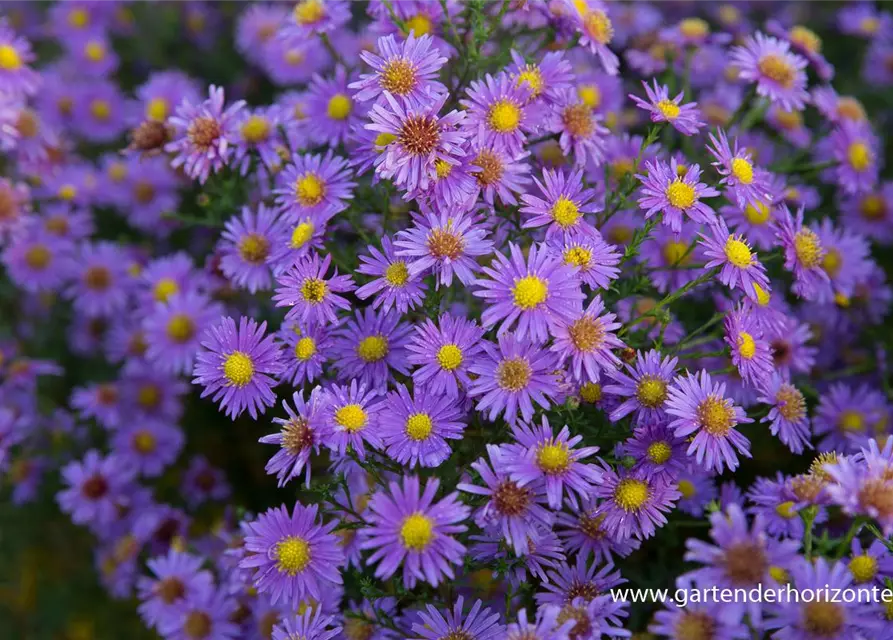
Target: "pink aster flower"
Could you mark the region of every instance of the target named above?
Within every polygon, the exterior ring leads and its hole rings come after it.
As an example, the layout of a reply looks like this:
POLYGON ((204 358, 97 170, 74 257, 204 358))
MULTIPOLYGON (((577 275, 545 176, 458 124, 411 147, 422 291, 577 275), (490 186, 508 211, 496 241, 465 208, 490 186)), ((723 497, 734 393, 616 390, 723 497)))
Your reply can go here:
POLYGON ((809 95, 806 89, 807 79, 805 70, 809 62, 804 58, 791 52, 789 43, 759 32, 749 37, 744 45, 733 47, 730 54, 732 62, 738 70, 740 79, 755 83, 757 93, 768 98, 788 111, 801 110, 809 100, 809 95))
POLYGON ((629 96, 638 107, 649 112, 651 121, 655 123, 668 122, 678 131, 687 136, 695 135, 705 124, 699 119, 700 113, 696 102, 681 104, 684 95, 682 91, 673 99, 669 99, 669 88, 665 85, 658 85, 656 78, 651 87, 646 81, 642 82, 648 101, 643 100, 637 96, 630 94, 629 96))
POLYGON ((356 91, 356 99, 360 101, 373 100, 387 94, 414 104, 426 104, 447 93, 446 87, 437 80, 439 70, 448 61, 434 45, 434 40, 429 34, 416 37, 414 33, 410 33, 405 40, 399 41, 391 35, 380 37, 376 44, 376 52, 364 51, 359 52, 360 58, 373 69, 374 73, 361 75, 360 80, 348 86, 356 91))
POLYGON ((600 296, 596 295, 585 310, 581 310, 575 318, 569 321, 559 320, 552 325, 551 330, 554 341, 551 350, 557 353, 563 365, 570 358, 570 373, 577 382, 600 382, 602 372, 611 373, 617 369, 621 363, 611 350, 626 346, 614 333, 622 324, 615 321, 616 315, 612 313, 604 313, 605 306, 600 296))

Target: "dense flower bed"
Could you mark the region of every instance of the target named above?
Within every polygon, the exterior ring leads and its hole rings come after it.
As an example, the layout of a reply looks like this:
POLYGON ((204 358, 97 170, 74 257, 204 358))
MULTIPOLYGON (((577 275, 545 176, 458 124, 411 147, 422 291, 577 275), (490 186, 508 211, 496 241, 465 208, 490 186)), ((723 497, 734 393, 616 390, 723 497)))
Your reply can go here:
POLYGON ((167 639, 384 640, 558 640, 596 638, 867 640, 893 637, 893 602, 867 601, 655 603, 618 598, 613 588, 893 588, 893 448, 888 350, 893 183, 885 180, 893 73, 893 15, 865 3, 602 3, 597 0, 302 1, 296 4, 75 2, 5 4, 0 25, 0 300, 0 468, 7 476, 4 501, 50 503, 91 534, 97 577, 111 598, 132 602, 146 628, 167 639))

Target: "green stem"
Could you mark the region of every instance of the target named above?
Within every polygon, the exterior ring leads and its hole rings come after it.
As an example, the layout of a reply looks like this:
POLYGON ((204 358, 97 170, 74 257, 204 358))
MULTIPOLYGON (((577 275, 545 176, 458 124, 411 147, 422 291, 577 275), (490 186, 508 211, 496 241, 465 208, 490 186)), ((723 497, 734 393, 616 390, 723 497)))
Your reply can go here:
POLYGON ((330 40, 327 33, 318 33, 320 39, 328 52, 336 63, 347 68, 348 66, 333 45, 330 40))
POLYGON ((862 527, 866 525, 868 521, 867 517, 861 516, 854 519, 853 523, 844 538, 838 546, 834 558, 839 559, 848 553, 852 541, 862 527))
POLYGON ((811 558, 813 546, 813 528, 815 520, 818 514, 818 507, 812 506, 804 509, 800 512, 801 517, 804 523, 804 537, 803 542, 804 550, 804 554, 807 559, 811 558))
POLYGON ((698 286, 713 279, 719 272, 722 267, 716 267, 703 274, 698 278, 685 284, 656 303, 654 307, 648 311, 625 325, 621 330, 621 334, 627 331, 639 323, 650 317, 654 317, 660 309, 671 304, 698 286))

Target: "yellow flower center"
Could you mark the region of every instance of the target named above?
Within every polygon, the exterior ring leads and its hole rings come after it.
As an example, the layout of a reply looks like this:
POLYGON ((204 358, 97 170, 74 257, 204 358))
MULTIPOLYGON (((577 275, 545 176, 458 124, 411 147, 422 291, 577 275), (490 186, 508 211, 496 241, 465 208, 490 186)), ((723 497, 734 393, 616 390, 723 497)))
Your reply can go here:
POLYGON ((369 363, 380 361, 389 353, 389 345, 387 339, 382 335, 373 335, 362 339, 357 348, 357 353, 364 362, 369 363))
POLYGON ((380 86, 391 93, 397 95, 404 95, 409 93, 415 85, 416 81, 416 76, 414 67, 408 60, 401 58, 397 58, 387 63, 381 75, 380 82, 380 86))
POLYGON ((347 95, 340 93, 336 93, 329 101, 327 107, 327 113, 330 118, 336 120, 345 120, 350 114, 352 110, 352 101, 347 95))
POLYGON ((680 107, 675 102, 668 100, 661 100, 655 105, 662 115, 668 120, 672 120, 678 117, 680 113, 680 107))
POLYGON ((326 14, 325 9, 321 0, 304 0, 296 4, 293 14, 297 23, 301 25, 312 25, 322 20, 326 14))
POLYGON ((587 13, 583 20, 583 28, 588 37, 600 44, 605 45, 610 42, 614 34, 613 24, 604 11, 600 10, 594 10, 587 13))
POLYGON ((90 104, 90 111, 93 117, 98 120, 103 121, 107 120, 111 114, 111 105, 106 100, 98 99, 94 99, 90 104))
POLYGON ((820 38, 812 30, 800 25, 795 25, 789 31, 788 35, 790 40, 802 48, 812 53, 817 53, 821 50, 822 42, 820 38))
POLYGON ((732 159, 731 166, 731 173, 743 184, 748 185, 753 182, 753 167, 751 163, 745 159, 736 157, 732 159))
POLYGON ((263 264, 269 254, 270 243, 265 236, 255 233, 249 233, 242 238, 238 246, 239 254, 244 261, 256 265, 263 264))
POLYGON ((602 345, 604 341, 604 331, 600 322, 588 316, 585 315, 572 323, 568 329, 569 336, 575 348, 581 352, 590 352, 602 345))
POLYGON ((322 280, 318 278, 306 278, 301 287, 301 294, 305 301, 312 305, 318 304, 322 302, 326 296, 327 290, 327 284, 322 280))
POLYGON ((636 397, 639 403, 644 407, 653 409, 662 406, 667 397, 666 384, 662 379, 649 376, 644 376, 638 381, 636 392, 636 397))
POLYGON ((158 97, 150 100, 146 108, 146 114, 147 118, 157 121, 163 121, 167 118, 169 111, 169 104, 164 98, 158 97))
POLYGON ((871 194, 864 197, 860 204, 860 211, 864 219, 872 221, 878 221, 886 218, 886 204, 883 198, 876 194, 871 194))
POLYGON ((50 264, 52 256, 50 252, 45 245, 35 244, 28 249, 25 253, 25 261, 29 268, 36 270, 43 270, 50 264))
POLYGON ((663 256, 667 264, 671 266, 678 266, 691 262, 691 257, 688 251, 688 245, 682 242, 671 240, 663 246, 663 256))
POLYGON ((776 395, 777 406, 778 410, 782 417, 789 421, 794 422, 801 420, 805 416, 806 410, 806 405, 803 395, 796 388, 789 384, 785 383, 780 388, 776 395))
POLYGON ((778 515, 783 518, 787 519, 791 519, 796 516, 797 512, 794 508, 795 504, 793 501, 785 501, 776 506, 775 510, 778 515))
POLYGON ((578 206, 572 201, 562 196, 557 199, 551 210, 553 220, 560 226, 564 228, 570 227, 576 223, 580 216, 578 206))
POLYGON ((434 530, 434 523, 432 519, 419 512, 416 512, 407 517, 402 524, 400 531, 401 540, 405 548, 412 551, 423 551, 433 540, 435 535, 434 530))
POLYGON ((761 225, 766 223, 770 217, 770 208, 765 204, 761 202, 755 206, 749 203, 746 206, 744 210, 744 214, 749 223, 756 225, 761 225))
POLYGON ((780 584, 787 584, 790 580, 790 576, 788 572, 784 569, 776 566, 772 566, 769 570, 769 574, 774 580, 780 584))
POLYGON ((255 371, 253 362, 249 356, 245 353, 240 351, 235 351, 227 357, 224 363, 224 374, 230 385, 238 387, 244 387, 252 380, 255 371))
POLYGON ((877 574, 878 564, 875 558, 866 554, 853 557, 849 564, 849 568, 853 576, 854 581, 858 584, 867 582, 873 580, 877 574))
POLYGON ((463 354, 461 349, 455 344, 444 344, 438 351, 436 357, 441 367, 445 370, 452 371, 458 368, 463 363, 463 354))
POLYGON ((149 454, 155 451, 157 444, 155 436, 149 431, 142 430, 142 431, 137 432, 133 439, 134 448, 141 454, 149 454))
POLYGON ((179 286, 176 281, 170 278, 162 278, 155 284, 153 291, 153 296, 156 301, 164 303, 168 301, 170 297, 179 291, 179 286))
POLYGON ((423 441, 429 437, 433 429, 433 424, 430 416, 424 413, 417 413, 409 416, 406 423, 405 428, 406 433, 412 440, 419 441, 423 441))
POLYGON ((584 269, 588 267, 591 261, 592 257, 591 251, 583 247, 577 246, 564 250, 564 260, 566 264, 578 266, 584 269))
POLYGON ((803 124, 802 115, 796 111, 788 111, 780 108, 775 111, 775 116, 779 125, 784 129, 789 131, 799 129, 803 124))
POLYGON ((670 205, 680 209, 686 209, 690 207, 694 204, 696 197, 695 189, 690 185, 677 178, 677 179, 670 183, 666 189, 666 196, 670 205))
POLYGON ((66 201, 70 201, 74 199, 77 195, 77 189, 74 185, 68 184, 63 184, 59 189, 57 194, 60 199, 66 201))
POLYGON ((585 106, 591 109, 597 109, 601 103, 601 93, 598 87, 599 86, 586 84, 578 87, 577 92, 578 96, 585 106))
POLYGON ((22 65, 21 57, 15 48, 9 44, 0 45, 0 68, 10 71, 18 70, 22 65))
POLYGON ((757 65, 761 74, 774 81, 785 88, 790 88, 793 84, 795 77, 795 70, 786 60, 779 56, 774 54, 767 54, 760 59, 757 65))
POLYGON ((729 262, 734 266, 740 268, 750 267, 753 262, 753 256, 747 244, 741 240, 737 239, 733 236, 729 236, 726 242, 724 249, 725 254, 729 262))
POLYGON ((650 444, 647 449, 647 456, 650 461, 655 464, 664 464, 669 460, 672 454, 672 448, 666 441, 655 441, 650 444))
POLYGON ((437 158, 434 162, 435 171, 436 173, 437 179, 442 179, 447 177, 451 174, 452 170, 452 165, 445 161, 437 158))
POLYGON ((337 424, 350 433, 355 433, 363 429, 367 425, 368 417, 364 409, 359 404, 347 404, 336 411, 334 417, 337 424))
POLYGON ((540 445, 538 449, 536 458, 539 468, 545 473, 551 475, 559 474, 565 471, 570 465, 570 455, 566 444, 562 443, 557 444, 550 441, 548 443, 540 445))
POLYGON ((694 485, 691 481, 687 480, 682 480, 678 482, 677 487, 684 499, 689 499, 696 494, 696 489, 694 485))
POLYGON ((593 404, 601 400, 602 396, 602 388, 599 383, 587 382, 580 386, 580 395, 583 401, 588 403, 593 404))
POLYGON ((753 282, 753 288, 755 293, 757 297, 757 301, 760 306, 764 306, 768 305, 771 299, 771 294, 758 284, 753 282))
POLYGON ((518 280, 512 290, 513 294, 514 304, 518 307, 525 310, 530 310, 535 308, 546 300, 548 293, 548 286, 547 282, 537 276, 529 275, 518 280))
POLYGON ((532 369, 526 360, 522 358, 516 358, 514 359, 507 359, 501 362, 497 369, 497 383, 503 389, 509 391, 519 391, 527 386, 532 376, 532 369))
POLYGON ((538 67, 531 65, 526 65, 523 71, 520 72, 517 79, 517 83, 519 86, 526 83, 532 93, 532 97, 536 97, 540 95, 544 87, 544 79, 538 67))
POLYGON ((680 33, 687 38, 692 39, 704 38, 709 32, 709 24, 700 18, 690 17, 680 21, 679 26, 680 33))
POLYGON ((167 325, 167 334, 174 342, 183 343, 191 339, 195 333, 195 326, 192 320, 188 315, 182 314, 175 314, 169 321, 167 325))
POLYGON ((425 14, 418 14, 405 21, 406 28, 410 31, 415 33, 417 38, 430 33, 433 27, 431 20, 425 14))
POLYGON ((498 100, 490 107, 488 115, 488 121, 491 128, 501 133, 508 133, 514 131, 518 128, 521 117, 521 112, 518 106, 513 103, 506 100, 498 100))
POLYGON ((839 419, 839 425, 841 429, 847 432, 863 432, 865 429, 865 423, 863 415, 861 412, 854 410, 846 410, 841 413, 839 419))
POLYGON ((270 125, 267 119, 259 115, 252 115, 242 124, 241 131, 243 137, 247 142, 255 144, 267 140, 270 133, 270 125))
POLYGON ((295 194, 302 207, 311 207, 320 203, 324 197, 326 192, 326 185, 320 177, 312 173, 307 173, 296 181, 295 188, 295 194))
POLYGON ((738 334, 738 347, 741 357, 749 360, 754 357, 756 350, 756 344, 754 338, 748 333, 743 331, 738 334))
POLYGON ((295 345, 294 352, 296 358, 301 361, 306 361, 315 355, 317 348, 315 340, 310 337, 304 337, 299 339, 295 345))
POLYGON ((845 626, 845 615, 840 604, 821 600, 807 603, 803 608, 803 628, 811 637, 830 638, 838 638, 840 632, 845 626))
POLYGON ((304 246, 312 237, 315 229, 313 223, 309 221, 305 221, 296 225, 291 236, 290 247, 294 249, 298 249, 304 246))
POLYGON ((645 504, 649 497, 649 491, 648 486, 644 481, 632 478, 625 478, 618 483, 613 494, 614 502, 626 512, 632 512, 637 511, 645 504))
POLYGON ((391 285, 397 287, 401 287, 405 285, 409 278, 409 272, 405 262, 401 261, 397 261, 388 266, 385 272, 385 280, 391 285))
POLYGON ((288 536, 277 543, 275 553, 277 560, 277 568, 282 573, 286 573, 292 577, 303 571, 309 564, 311 560, 311 551, 309 543, 305 540, 297 536, 288 536))
POLYGON ((871 165, 871 152, 868 146, 862 142, 853 142, 848 149, 848 158, 851 165, 857 172, 865 171, 871 165))
POLYGON ((835 248, 829 248, 826 252, 822 260, 822 267, 831 278, 835 278, 839 274, 843 264, 843 258, 841 252, 835 248))
POLYGON ((377 135, 374 142, 376 149, 379 153, 383 152, 386 147, 392 142, 398 138, 395 134, 382 132, 377 135))
POLYGON ((858 122, 866 121, 867 117, 864 108, 857 99, 849 96, 843 96, 839 98, 837 108, 838 115, 842 118, 858 122))
POLYGON ((700 426, 713 436, 724 436, 728 433, 732 426, 735 414, 730 400, 721 398, 711 395, 701 402, 697 409, 697 414, 700 426))
POLYGON ((871 35, 877 32, 880 25, 880 21, 875 16, 869 16, 862 19, 860 23, 860 27, 864 33, 871 35))
POLYGON ((795 234, 794 241, 794 248, 797 259, 804 267, 808 269, 820 266, 824 251, 817 235, 811 230, 807 228, 803 228, 795 234))
POLYGON ((90 60, 94 62, 98 62, 104 59, 106 53, 104 45, 100 42, 96 41, 91 41, 86 44, 84 50, 85 56, 90 60))

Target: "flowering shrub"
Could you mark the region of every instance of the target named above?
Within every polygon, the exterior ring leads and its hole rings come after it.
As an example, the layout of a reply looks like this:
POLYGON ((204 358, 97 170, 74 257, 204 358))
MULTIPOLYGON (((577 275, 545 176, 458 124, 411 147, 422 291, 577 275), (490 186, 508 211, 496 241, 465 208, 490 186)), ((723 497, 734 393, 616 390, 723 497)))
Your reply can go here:
POLYGON ((91 535, 97 577, 110 597, 131 602, 146 628, 166 639, 558 640, 632 636, 701 640, 748 638, 868 640, 893 637, 893 604, 875 600, 665 604, 618 599, 612 588, 893 588, 893 448, 888 350, 893 187, 884 177, 893 72, 893 16, 868 4, 716 3, 602 3, 597 0, 303 1, 293 4, 74 2, 9 5, 0 26, 0 254, 2 261, 0 340, 0 469, 8 476, 4 496, 15 505, 50 503, 91 535))

